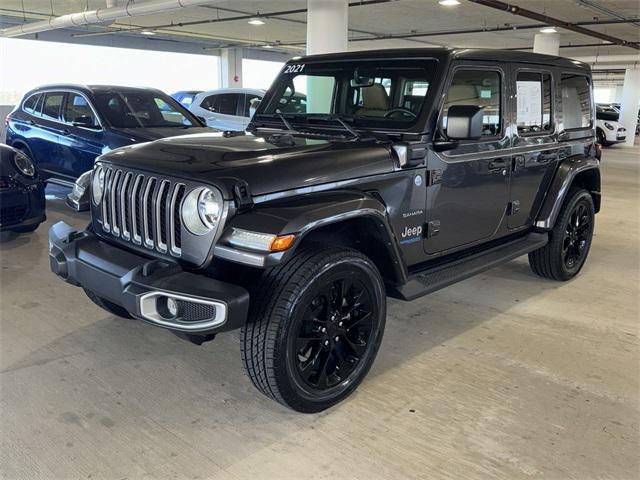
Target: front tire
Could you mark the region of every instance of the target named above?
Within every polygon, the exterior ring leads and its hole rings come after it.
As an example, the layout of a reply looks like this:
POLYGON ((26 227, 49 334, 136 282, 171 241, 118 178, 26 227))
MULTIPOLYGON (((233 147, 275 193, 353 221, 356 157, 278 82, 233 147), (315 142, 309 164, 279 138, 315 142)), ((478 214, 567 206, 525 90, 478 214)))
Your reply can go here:
POLYGON ((367 257, 351 249, 327 247, 301 251, 290 261, 265 273, 252 295, 250 317, 241 332, 241 348, 243 364, 254 385, 265 395, 299 412, 312 413, 324 410, 338 403, 354 391, 368 373, 378 351, 384 331, 386 312, 386 299, 383 281, 375 265, 367 257))
POLYGON ((529 261, 532 271, 539 276, 560 281, 566 281, 576 276, 585 263, 591 245, 594 228, 595 212, 593 201, 590 193, 583 189, 572 187, 568 193, 555 225, 550 234, 550 240, 548 244, 539 249, 529 253, 529 261))

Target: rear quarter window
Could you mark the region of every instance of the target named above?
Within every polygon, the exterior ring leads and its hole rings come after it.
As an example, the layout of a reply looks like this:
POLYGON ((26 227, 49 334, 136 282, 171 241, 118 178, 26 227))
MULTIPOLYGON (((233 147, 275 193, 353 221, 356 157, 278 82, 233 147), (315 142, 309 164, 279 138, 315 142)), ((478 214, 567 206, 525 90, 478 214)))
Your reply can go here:
POLYGON ((39 94, 34 94, 27 98, 23 104, 23 111, 24 111, 29 114, 34 115, 36 112, 36 108, 41 95, 39 94))
POLYGON ((561 78, 562 108, 564 127, 565 130, 588 128, 592 127, 592 109, 590 83, 588 77, 578 74, 563 74, 561 78))

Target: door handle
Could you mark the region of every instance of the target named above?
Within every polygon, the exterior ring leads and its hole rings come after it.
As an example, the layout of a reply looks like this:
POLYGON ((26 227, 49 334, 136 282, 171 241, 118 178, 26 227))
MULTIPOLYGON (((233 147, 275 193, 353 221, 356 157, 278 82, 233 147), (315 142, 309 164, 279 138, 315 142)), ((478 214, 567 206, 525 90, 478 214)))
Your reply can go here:
POLYGON ((492 161, 488 164, 488 170, 492 172, 496 172, 506 168, 507 164, 506 160, 502 158, 498 159, 496 159, 492 161))
POLYGON ((28 120, 26 123, 31 126, 36 126, 36 122, 33 120, 28 120))
POLYGON ((64 136, 68 136, 71 135, 72 132, 70 130, 66 129, 65 129, 61 132, 64 136))

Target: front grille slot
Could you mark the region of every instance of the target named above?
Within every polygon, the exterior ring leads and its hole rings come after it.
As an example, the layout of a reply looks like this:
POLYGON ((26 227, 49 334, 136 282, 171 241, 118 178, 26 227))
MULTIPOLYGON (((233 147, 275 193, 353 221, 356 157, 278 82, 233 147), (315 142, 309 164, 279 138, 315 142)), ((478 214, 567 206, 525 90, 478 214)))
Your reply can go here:
POLYGON ((105 167, 105 187, 103 201, 100 210, 103 231, 128 242, 178 257, 182 255, 181 244, 181 235, 182 225, 180 217, 182 200, 186 191, 186 185, 114 167, 105 167))

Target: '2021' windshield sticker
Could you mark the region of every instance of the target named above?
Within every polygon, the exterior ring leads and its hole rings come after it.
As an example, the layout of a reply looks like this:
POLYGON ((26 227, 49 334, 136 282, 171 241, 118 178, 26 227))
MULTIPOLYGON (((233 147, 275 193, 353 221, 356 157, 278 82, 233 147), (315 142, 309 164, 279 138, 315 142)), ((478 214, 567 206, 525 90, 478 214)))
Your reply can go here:
POLYGON ((285 67, 284 74, 299 73, 303 71, 305 66, 305 64, 296 64, 292 65, 288 65, 285 67))

